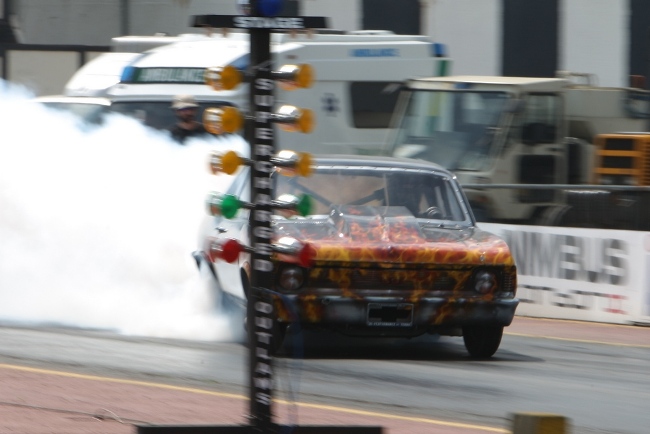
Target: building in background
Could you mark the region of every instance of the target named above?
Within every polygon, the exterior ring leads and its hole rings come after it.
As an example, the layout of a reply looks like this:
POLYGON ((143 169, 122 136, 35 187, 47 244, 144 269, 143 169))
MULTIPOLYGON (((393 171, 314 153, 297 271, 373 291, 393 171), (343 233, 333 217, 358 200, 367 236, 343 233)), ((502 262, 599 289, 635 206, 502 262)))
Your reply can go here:
MULTIPOLYGON (((532 76, 553 76, 558 69, 595 74, 601 86, 627 86, 631 75, 649 76, 650 30, 650 0, 538 0, 532 1, 510 0, 285 0, 285 15, 309 15, 330 17, 330 27, 345 30, 383 29, 402 34, 425 34, 448 47, 449 55, 454 58, 454 74, 469 74, 532 76)), ((73 44, 108 45, 112 37, 123 35, 150 35, 161 33, 173 35, 197 31, 189 26, 191 16, 199 14, 237 14, 237 0, 74 0, 0 0, 0 18, 11 23, 19 42, 31 44, 73 44)))

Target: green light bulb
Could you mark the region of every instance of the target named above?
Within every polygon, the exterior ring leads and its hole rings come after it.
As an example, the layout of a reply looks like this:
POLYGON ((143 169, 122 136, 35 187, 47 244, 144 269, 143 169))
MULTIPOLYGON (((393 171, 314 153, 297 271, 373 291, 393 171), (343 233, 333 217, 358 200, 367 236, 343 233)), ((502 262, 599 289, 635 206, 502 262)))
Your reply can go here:
POLYGON ((312 208, 312 203, 313 205, 312 198, 308 195, 302 195, 296 207, 296 209, 301 216, 306 216, 310 214, 311 214, 312 208))
POLYGON ((233 195, 224 195, 221 204, 221 212, 224 217, 228 219, 233 218, 241 207, 241 203, 237 197, 233 195))

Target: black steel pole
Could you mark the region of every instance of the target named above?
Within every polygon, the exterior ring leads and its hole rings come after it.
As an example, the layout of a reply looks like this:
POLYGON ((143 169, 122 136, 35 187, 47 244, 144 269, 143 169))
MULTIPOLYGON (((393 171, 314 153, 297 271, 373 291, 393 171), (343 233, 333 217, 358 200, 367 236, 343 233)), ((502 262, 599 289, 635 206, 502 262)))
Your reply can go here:
MULTIPOLYGON (((270 176, 274 166, 269 162, 274 153, 274 134, 271 119, 274 103, 274 85, 271 74, 270 29, 250 29, 250 65, 253 78, 250 83, 250 107, 254 126, 251 139, 251 158, 254 162, 251 168, 251 197, 255 206, 249 217, 251 229, 250 238, 253 251, 251 255, 252 260, 250 293, 247 308, 249 348, 250 390, 250 413, 251 425, 263 433, 273 433, 272 412, 273 370, 272 355, 275 318, 273 302, 268 293, 262 289, 272 288, 273 266, 271 259, 271 240, 272 236, 271 221, 272 209, 271 205, 272 193, 270 176)), ((256 8, 253 2, 253 11, 255 16, 256 8)))
MULTIPOLYGON (((648 31, 645 45, 646 61, 647 74, 645 78, 645 82, 643 88, 650 91, 650 27, 646 30, 648 31)), ((647 131, 650 131, 650 101, 646 101, 645 110, 646 108, 646 127, 647 131)))
POLYGON ((129 0, 121 0, 120 5, 120 29, 121 35, 129 35, 130 31, 130 7, 129 0))

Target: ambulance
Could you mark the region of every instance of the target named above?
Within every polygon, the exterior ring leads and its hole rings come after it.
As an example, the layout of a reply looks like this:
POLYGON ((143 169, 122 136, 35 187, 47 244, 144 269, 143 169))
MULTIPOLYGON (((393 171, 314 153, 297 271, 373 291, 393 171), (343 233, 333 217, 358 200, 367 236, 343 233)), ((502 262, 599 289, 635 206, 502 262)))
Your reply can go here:
MULTIPOLYGON (((378 154, 386 140, 399 92, 404 82, 410 78, 448 75, 452 62, 447 56, 445 46, 420 35, 399 35, 384 30, 356 31, 317 30, 308 32, 271 33, 272 68, 276 69, 284 65, 310 65, 315 74, 311 88, 288 91, 276 86, 275 101, 277 105, 288 104, 313 111, 315 123, 311 134, 290 133, 277 129, 276 144, 279 148, 322 154, 337 153, 378 154)), ((93 71, 94 77, 80 70, 69 82, 64 93, 68 96, 89 96, 106 98, 124 114, 132 114, 150 126, 163 129, 175 122, 171 102, 176 95, 193 94, 203 111, 206 107, 234 106, 247 115, 249 103, 248 83, 244 82, 235 89, 216 91, 205 83, 206 68, 231 65, 245 73, 250 69, 249 58, 250 44, 248 32, 229 31, 218 33, 172 38, 167 44, 163 36, 151 40, 157 47, 146 49, 146 37, 132 38, 134 49, 129 50, 129 39, 120 39, 121 57, 116 58, 103 80, 108 86, 91 85, 91 79, 97 85, 97 67, 87 66, 86 71, 93 71)), ((94 62, 107 64, 111 61, 99 56, 94 62)))

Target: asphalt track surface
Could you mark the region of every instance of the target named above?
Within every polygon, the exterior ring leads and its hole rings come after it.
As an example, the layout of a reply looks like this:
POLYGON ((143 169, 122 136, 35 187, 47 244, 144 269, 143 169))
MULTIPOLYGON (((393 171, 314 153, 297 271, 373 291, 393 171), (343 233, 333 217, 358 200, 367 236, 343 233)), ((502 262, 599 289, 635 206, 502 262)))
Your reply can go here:
MULTIPOLYGON (((91 433, 108 434, 135 433, 138 425, 202 425, 227 426, 247 424, 248 398, 242 395, 198 388, 83 373, 71 367, 64 369, 27 366, 18 362, 0 364, 0 433, 71 434, 91 433)), ((303 402, 292 403, 277 401, 275 422, 285 424, 295 421, 291 412, 300 411, 299 425, 321 425, 382 426, 384 433, 396 434, 417 433, 462 434, 497 433, 510 433, 510 426, 488 426, 410 416, 387 412, 376 412, 303 402)), ((587 343, 601 343, 610 345, 650 347, 650 328, 563 321, 517 317, 511 326, 506 329, 509 335, 587 343)))

